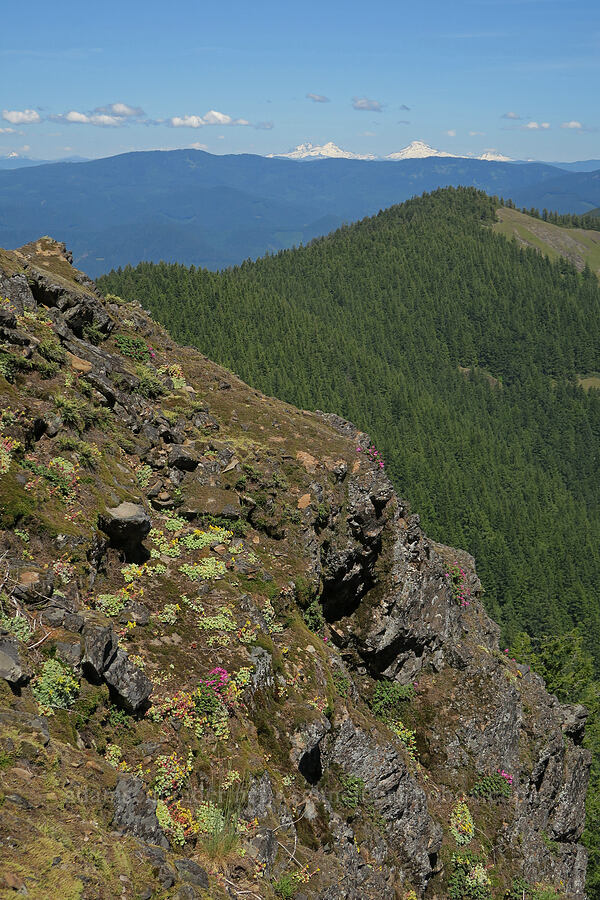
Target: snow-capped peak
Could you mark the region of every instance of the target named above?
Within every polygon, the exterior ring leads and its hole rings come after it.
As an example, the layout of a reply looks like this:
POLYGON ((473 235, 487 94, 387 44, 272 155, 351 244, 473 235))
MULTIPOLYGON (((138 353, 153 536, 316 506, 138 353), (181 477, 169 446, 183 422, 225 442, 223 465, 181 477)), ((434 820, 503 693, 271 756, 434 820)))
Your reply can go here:
POLYGON ((321 145, 314 145, 309 142, 302 143, 292 150, 286 153, 272 154, 268 154, 269 159, 275 157, 299 160, 302 159, 315 159, 338 158, 349 159, 372 160, 377 158, 372 154, 361 155, 344 150, 331 141, 321 145))
POLYGON ((490 149, 485 151, 482 155, 476 157, 481 160, 492 161, 501 161, 506 162, 513 161, 511 158, 500 153, 494 149, 490 149))
MULTIPOLYGON (((507 162, 512 160, 508 157, 491 148, 487 149, 481 156, 455 154, 433 148, 421 140, 415 140, 401 150, 387 155, 383 159, 393 161, 399 161, 411 159, 423 159, 433 157, 438 157, 460 159, 475 159, 487 161, 507 162)), ((276 154, 268 154, 269 158, 284 158, 296 160, 325 159, 334 159, 375 160, 380 158, 373 154, 360 154, 342 149, 330 140, 322 145, 315 145, 309 142, 302 143, 289 152, 276 154)))
POLYGON ((384 159, 393 160, 419 159, 431 157, 466 158, 488 161, 500 161, 505 162, 512 161, 510 157, 503 155, 494 149, 489 149, 479 156, 472 155, 466 156, 451 153, 434 149, 424 142, 420 141, 412 141, 408 146, 397 152, 387 155, 384 159))
POLYGON ((385 158, 389 160, 399 160, 416 158, 439 157, 456 157, 456 155, 451 153, 434 149, 424 142, 416 140, 411 142, 408 146, 397 152, 387 155, 385 158))

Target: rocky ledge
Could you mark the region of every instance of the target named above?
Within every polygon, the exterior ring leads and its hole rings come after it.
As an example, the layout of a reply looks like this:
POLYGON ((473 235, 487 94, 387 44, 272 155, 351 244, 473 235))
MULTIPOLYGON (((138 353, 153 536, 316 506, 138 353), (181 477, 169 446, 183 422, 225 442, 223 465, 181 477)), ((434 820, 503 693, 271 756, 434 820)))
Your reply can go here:
POLYGON ((542 679, 498 649, 498 629, 485 613, 474 562, 467 554, 430 542, 387 478, 383 461, 365 434, 336 416, 302 411, 261 395, 190 348, 177 347, 137 304, 99 295, 92 282, 73 268, 64 246, 46 237, 15 252, 0 251, 0 754, 0 882, 4 896, 108 898, 194 897, 403 898, 497 898, 584 897, 586 855, 580 844, 590 757, 582 745, 586 711, 564 706, 546 692, 542 679))

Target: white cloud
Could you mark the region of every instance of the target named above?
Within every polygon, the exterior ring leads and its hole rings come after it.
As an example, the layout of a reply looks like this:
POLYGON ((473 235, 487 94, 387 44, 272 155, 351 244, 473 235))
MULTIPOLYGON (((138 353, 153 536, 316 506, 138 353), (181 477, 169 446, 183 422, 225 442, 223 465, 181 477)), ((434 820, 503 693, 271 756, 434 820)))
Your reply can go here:
POLYGON ((13 124, 31 124, 40 122, 41 118, 38 112, 32 109, 18 110, 8 110, 4 109, 2 113, 3 119, 13 124))
POLYGON ((382 111, 382 105, 379 101, 365 97, 352 97, 352 105, 355 110, 363 111, 380 112, 382 111))
POLYGON ((100 127, 119 127, 134 122, 142 124, 158 124, 146 119, 141 119, 146 113, 139 107, 133 107, 121 102, 117 102, 103 107, 98 107, 89 112, 83 112, 76 110, 71 110, 64 114, 47 116, 50 120, 61 123, 74 124, 85 124, 100 127))
POLYGON ((550 123, 544 122, 539 123, 536 121, 531 121, 522 127, 527 130, 546 130, 550 128, 550 123))
POLYGON ((0 134, 12 134, 16 133, 16 129, 9 127, 4 128, 0 127, 0 134))
POLYGON ((520 120, 521 116, 515 112, 514 111, 510 111, 503 114, 502 118, 513 120, 520 120))
POLYGON ((305 97, 316 103, 327 103, 331 100, 326 96, 313 93, 307 93, 305 97))
POLYGON ((65 120, 72 123, 80 123, 84 124, 89 122, 89 119, 87 115, 73 110, 67 113, 64 117, 65 120))
POLYGON ((259 130, 272 130, 274 127, 274 121, 263 121, 261 122, 257 122, 254 127, 259 130))
POLYGON ((563 122, 560 127, 563 129, 581 130, 583 127, 582 123, 578 121, 572 120, 573 121, 563 122))
POLYGON ((183 117, 172 117, 169 121, 173 127, 186 127, 197 128, 206 124, 202 116, 188 115, 183 117))
POLYGON ((469 136, 484 136, 485 134, 484 132, 478 131, 469 131, 469 136))
POLYGON ((243 119, 234 119, 228 115, 214 110, 210 110, 203 116, 194 115, 176 116, 167 120, 172 127, 184 127, 197 128, 212 125, 233 125, 246 126, 250 125, 250 121, 243 119))
POLYGON ((97 113, 87 114, 74 110, 70 110, 66 115, 52 117, 56 120, 74 124, 88 124, 101 127, 117 127, 125 123, 122 117, 110 115, 103 113, 97 113))
POLYGON ((105 113, 120 117, 128 118, 133 117, 139 117, 144 115, 144 110, 139 107, 132 107, 127 104, 120 102, 110 104, 106 107, 99 107, 93 112, 100 113, 105 113))
POLYGON ((123 124, 122 118, 104 114, 94 114, 89 117, 89 123, 93 125, 115 127, 123 124))
POLYGON ((456 130, 454 129, 449 129, 451 130, 448 130, 444 133, 449 137, 456 137, 456 130))
POLYGON ((190 149, 203 150, 208 150, 208 146, 205 144, 198 142, 194 142, 189 145, 190 149))

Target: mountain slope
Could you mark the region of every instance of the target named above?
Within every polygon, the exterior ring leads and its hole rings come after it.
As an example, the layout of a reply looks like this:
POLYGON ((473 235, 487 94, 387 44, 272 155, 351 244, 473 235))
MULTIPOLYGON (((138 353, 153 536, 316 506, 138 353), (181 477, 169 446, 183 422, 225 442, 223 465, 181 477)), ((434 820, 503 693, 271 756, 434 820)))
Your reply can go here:
POLYGON ((553 262, 494 233, 495 206, 491 200, 469 189, 448 189, 396 207, 302 248, 219 274, 146 264, 103 278, 104 288, 143 301, 179 339, 200 347, 262 389, 309 408, 336 409, 370 431, 386 453, 392 478, 418 509, 429 530, 442 541, 463 545, 476 556, 486 589, 488 609, 500 619, 508 639, 524 626, 532 635, 559 633, 578 624, 600 665, 600 611, 596 591, 600 555, 600 393, 578 389, 576 378, 600 371, 600 294, 595 277, 580 276, 564 259, 553 262))
MULTIPOLYGON (((348 159, 312 160, 310 167, 298 161, 246 155, 216 156, 200 151, 182 151, 133 153, 88 162, 62 163, 12 171, 0 171, 0 245, 17 246, 31 240, 41 232, 58 234, 71 245, 75 257, 93 276, 117 266, 150 258, 218 268, 304 242, 346 222, 352 221, 420 193, 446 185, 472 185, 497 196, 510 197, 519 205, 542 206, 542 184, 565 174, 547 164, 519 164, 455 158, 431 158, 372 162, 348 159), (113 235, 120 230, 117 247, 113 235)), ((584 184, 578 182, 577 198, 571 212, 590 208, 584 184)), ((561 210, 560 191, 571 190, 562 181, 554 199, 561 210)), ((592 178, 575 174, 564 178, 592 178)))
POLYGON ((600 278, 600 231, 586 229, 561 227, 507 207, 502 207, 497 211, 498 221, 494 227, 497 232, 513 238, 522 246, 538 249, 552 259, 564 258, 568 260, 581 272, 586 265, 600 278))
POLYGON ((221 900, 233 896, 271 899, 304 895, 323 900, 473 897, 500 900, 506 896, 584 900, 585 850, 579 845, 590 754, 582 746, 585 709, 564 706, 546 692, 540 678, 498 651, 496 627, 483 611, 480 586, 469 555, 429 541, 390 483, 369 437, 338 417, 306 413, 259 393, 190 348, 181 348, 134 303, 100 296, 88 278, 70 268, 64 246, 44 238, 14 253, 0 252, 0 395, 1 607, 0 616, 0 891, 34 898, 221 900))

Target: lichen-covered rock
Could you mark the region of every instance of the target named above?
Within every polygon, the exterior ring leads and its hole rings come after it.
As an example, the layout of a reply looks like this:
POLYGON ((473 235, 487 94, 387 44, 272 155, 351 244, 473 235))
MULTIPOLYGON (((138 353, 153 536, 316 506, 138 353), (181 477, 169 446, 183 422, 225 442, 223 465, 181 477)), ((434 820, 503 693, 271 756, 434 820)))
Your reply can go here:
POLYGON ((108 535, 113 544, 123 550, 128 559, 138 559, 141 551, 141 544, 148 534, 151 527, 150 517, 142 505, 127 502, 123 502, 116 507, 108 509, 99 516, 99 526, 104 533, 108 535))
POLYGON ((291 742, 292 746, 291 757, 299 772, 309 784, 313 785, 318 783, 323 773, 321 745, 322 740, 331 728, 329 721, 324 717, 302 725, 291 736, 291 742))
POLYGON ((17 583, 14 589, 14 596, 18 599, 30 606, 44 606, 52 596, 54 589, 54 580, 52 572, 44 571, 38 568, 31 566, 22 566, 18 572, 15 579, 17 583))
POLYGON ((119 701, 131 712, 138 712, 146 703, 152 692, 152 683, 142 671, 129 658, 126 652, 119 649, 103 673, 105 681, 117 696, 119 701))
POLYGON ((97 681, 102 678, 106 670, 116 655, 118 645, 113 631, 110 626, 92 620, 87 621, 83 629, 83 648, 82 665, 91 678, 97 681))
POLYGON ((113 801, 114 811, 113 826, 117 829, 134 835, 150 843, 163 847, 168 847, 168 841, 158 823, 156 815, 156 801, 147 796, 142 782, 138 777, 126 776, 119 779, 115 788, 113 801))
POLYGON ((180 877, 183 880, 191 884, 204 889, 208 889, 209 885, 208 876, 205 870, 195 862, 189 859, 175 860, 175 867, 180 877))
POLYGON ((250 820, 255 818, 259 820, 263 819, 273 810, 274 798, 272 783, 267 773, 263 773, 261 777, 253 779, 248 791, 247 803, 244 812, 244 817, 250 820))
POLYGON ((0 677, 15 687, 24 683, 29 679, 29 675, 23 666, 20 659, 18 643, 16 639, 0 631, 0 677))
POLYGON ((11 329, 16 328, 17 323, 15 311, 10 307, 2 305, 0 307, 0 328, 7 328, 11 329))
POLYGON ((412 875, 414 884, 424 889, 437 866, 437 857, 441 846, 442 830, 430 815, 425 792, 409 769, 405 758, 393 745, 376 741, 347 717, 334 732, 327 745, 327 760, 338 764, 346 774, 362 780, 365 792, 384 822, 389 843, 412 875))
POLYGON ((195 454, 187 447, 180 445, 173 444, 170 448, 168 458, 168 465, 177 469, 184 471, 194 471, 198 465, 198 460, 195 454))

